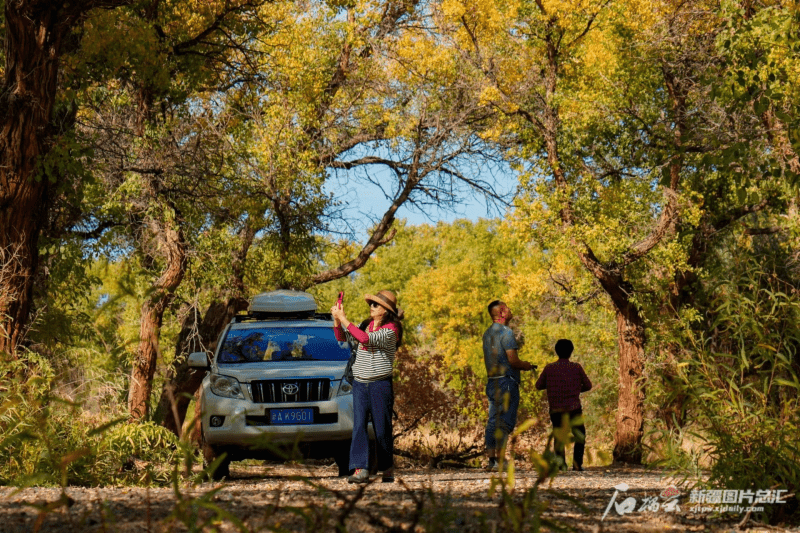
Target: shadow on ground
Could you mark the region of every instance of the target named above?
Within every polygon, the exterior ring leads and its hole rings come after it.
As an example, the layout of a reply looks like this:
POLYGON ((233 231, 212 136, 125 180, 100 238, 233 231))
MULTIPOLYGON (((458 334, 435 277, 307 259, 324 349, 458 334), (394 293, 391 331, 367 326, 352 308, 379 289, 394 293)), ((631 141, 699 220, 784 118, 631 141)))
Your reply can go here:
MULTIPOLYGON (((210 530, 227 531, 335 531, 337 526, 349 531, 380 532, 397 531, 490 532, 511 530, 513 513, 521 516, 522 531, 554 531, 558 527, 574 531, 644 532, 649 531, 731 531, 745 516, 702 514, 690 512, 687 493, 678 486, 677 509, 653 511, 652 501, 663 501, 662 491, 677 484, 662 472, 637 468, 598 467, 582 472, 568 472, 540 487, 536 505, 542 506, 539 521, 532 505, 524 508, 523 495, 536 484, 535 472, 517 471, 512 498, 504 499, 497 492, 490 496, 491 475, 478 469, 398 471, 397 483, 385 484, 377 480, 367 486, 354 486, 335 476, 335 466, 269 465, 233 467, 230 480, 181 488, 178 493, 168 488, 67 488, 65 499, 58 488, 0 489, 0 531, 7 533, 38 531, 49 532, 117 532, 210 530), (630 488, 616 495, 615 504, 608 508, 616 487, 623 483, 630 488), (632 509, 624 500, 632 497, 637 504, 632 509), (652 502, 649 511, 642 508, 646 501, 652 502)), ((790 531, 773 528, 769 531, 790 531)))

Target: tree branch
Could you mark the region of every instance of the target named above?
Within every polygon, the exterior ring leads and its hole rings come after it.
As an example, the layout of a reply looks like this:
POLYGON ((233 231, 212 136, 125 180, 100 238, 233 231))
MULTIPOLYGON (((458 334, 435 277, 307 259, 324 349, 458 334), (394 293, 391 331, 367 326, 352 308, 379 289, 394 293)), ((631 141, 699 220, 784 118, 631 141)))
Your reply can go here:
POLYGON ((356 258, 335 268, 319 273, 312 277, 312 285, 316 285, 344 277, 364 266, 372 253, 379 247, 391 241, 396 234, 396 229, 392 229, 387 236, 385 236, 388 226, 382 222, 375 230, 367 243, 362 249, 356 258))
POLYGON ((93 239, 97 238, 101 236, 105 230, 115 227, 123 226, 124 225, 116 222, 109 221, 105 221, 92 230, 87 231, 73 230, 67 230, 66 233, 70 235, 77 236, 86 239, 93 239))
POLYGON ((774 226, 772 227, 747 227, 744 232, 745 235, 769 235, 779 233, 785 231, 786 228, 774 226))
POLYGON ((367 156, 355 160, 347 161, 332 161, 327 165, 333 168, 349 170, 360 166, 376 164, 384 165, 397 170, 408 170, 410 165, 377 156, 367 156))
POLYGON ((175 44, 172 48, 173 54, 178 55, 182 55, 186 49, 189 49, 201 43, 205 38, 213 33, 220 28, 226 17, 232 13, 235 13, 248 8, 256 8, 267 2, 263 0, 262 1, 248 2, 238 5, 227 3, 225 8, 217 15, 212 23, 194 37, 186 41, 175 44))

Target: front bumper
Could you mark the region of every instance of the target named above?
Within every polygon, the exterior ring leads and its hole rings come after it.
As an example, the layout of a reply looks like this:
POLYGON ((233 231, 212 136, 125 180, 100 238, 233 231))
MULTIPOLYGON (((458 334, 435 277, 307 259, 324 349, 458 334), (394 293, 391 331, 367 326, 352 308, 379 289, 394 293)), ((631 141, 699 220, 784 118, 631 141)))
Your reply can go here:
POLYGON ((204 439, 207 444, 218 446, 230 446, 245 447, 260 443, 268 442, 278 445, 282 444, 329 441, 345 441, 351 439, 353 427, 353 414, 352 395, 335 396, 338 387, 332 387, 332 398, 324 401, 296 403, 253 403, 246 392, 244 400, 221 397, 212 393, 209 386, 204 382, 201 400, 201 420, 204 439), (334 422, 296 425, 268 425, 269 410, 277 408, 310 408, 315 409, 316 420, 335 420, 334 422), (211 427, 210 420, 212 416, 224 416, 224 423, 218 427, 211 427))

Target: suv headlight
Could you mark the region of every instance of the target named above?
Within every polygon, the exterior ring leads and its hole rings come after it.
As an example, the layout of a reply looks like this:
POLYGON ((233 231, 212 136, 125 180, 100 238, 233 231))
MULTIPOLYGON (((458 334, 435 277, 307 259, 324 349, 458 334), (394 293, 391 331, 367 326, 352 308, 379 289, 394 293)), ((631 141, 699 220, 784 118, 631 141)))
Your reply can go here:
POLYGON ((353 388, 351 384, 346 380, 342 379, 340 383, 337 396, 342 396, 352 394, 352 390, 353 388))
POLYGON ((244 397, 240 383, 235 378, 221 375, 212 374, 210 378, 211 391, 218 396, 230 398, 244 399, 244 397))

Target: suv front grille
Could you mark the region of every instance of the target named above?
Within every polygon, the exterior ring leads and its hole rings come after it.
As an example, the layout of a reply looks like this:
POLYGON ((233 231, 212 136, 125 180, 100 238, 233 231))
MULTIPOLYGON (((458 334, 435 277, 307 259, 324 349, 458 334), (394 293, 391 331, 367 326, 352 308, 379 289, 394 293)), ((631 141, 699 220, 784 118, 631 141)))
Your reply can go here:
POLYGON ((279 403, 310 402, 328 400, 330 393, 330 379, 315 378, 313 379, 288 379, 255 381, 251 382, 252 397, 255 403, 279 403))

